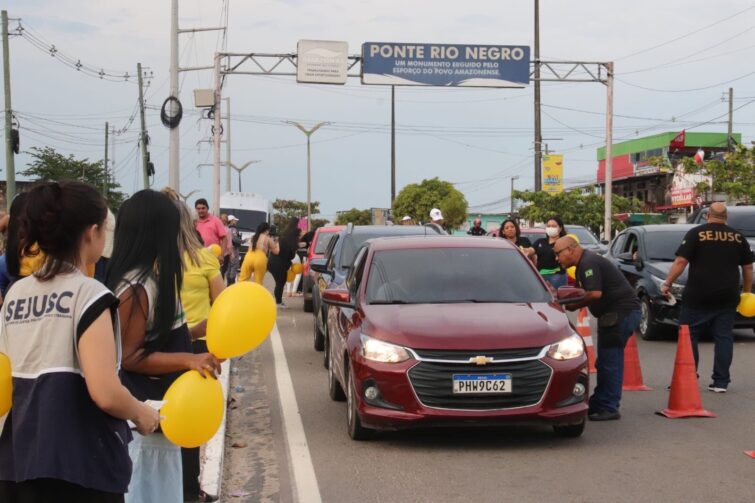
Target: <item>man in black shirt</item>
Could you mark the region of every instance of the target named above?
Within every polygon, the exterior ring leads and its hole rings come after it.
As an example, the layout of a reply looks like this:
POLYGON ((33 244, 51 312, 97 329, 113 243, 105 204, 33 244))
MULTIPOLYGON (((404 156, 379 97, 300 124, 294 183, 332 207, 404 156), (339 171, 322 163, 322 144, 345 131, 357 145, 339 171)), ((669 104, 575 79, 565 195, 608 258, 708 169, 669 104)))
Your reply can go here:
POLYGON ((477 236, 484 236, 488 233, 481 227, 481 218, 476 218, 472 226, 467 233, 468 235, 477 236))
POLYGON ((576 284, 586 291, 585 300, 565 306, 570 310, 588 307, 592 315, 598 319, 598 357, 596 362, 597 374, 597 385, 589 401, 588 419, 596 421, 620 419, 619 409, 622 390, 624 365, 624 348, 628 340, 639 325, 640 317, 640 302, 633 288, 615 265, 602 256, 584 249, 571 237, 565 236, 557 240, 553 247, 553 251, 561 266, 565 268, 576 266, 576 284))
POLYGON ((752 274, 755 257, 746 239, 741 233, 726 225, 727 211, 724 203, 712 203, 708 213, 708 223, 693 228, 687 234, 676 252, 677 256, 661 289, 661 294, 670 295, 670 287, 689 263, 688 279, 682 295, 680 322, 689 326, 696 367, 699 359, 697 340, 707 332, 712 335, 715 343, 712 382, 707 388, 712 392, 725 393, 731 380, 729 370, 733 356, 733 324, 741 292, 750 292, 752 288, 752 274), (740 267, 742 272, 742 282, 740 287, 740 267))

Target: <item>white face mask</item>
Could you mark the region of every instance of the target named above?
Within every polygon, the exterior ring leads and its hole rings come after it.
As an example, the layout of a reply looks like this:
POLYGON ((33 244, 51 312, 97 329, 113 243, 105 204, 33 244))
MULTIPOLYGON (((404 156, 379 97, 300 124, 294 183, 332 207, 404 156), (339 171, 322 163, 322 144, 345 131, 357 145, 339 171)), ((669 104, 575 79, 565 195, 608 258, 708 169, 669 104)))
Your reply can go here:
POLYGON ((559 229, 555 227, 546 227, 546 234, 550 237, 555 237, 559 235, 559 229))

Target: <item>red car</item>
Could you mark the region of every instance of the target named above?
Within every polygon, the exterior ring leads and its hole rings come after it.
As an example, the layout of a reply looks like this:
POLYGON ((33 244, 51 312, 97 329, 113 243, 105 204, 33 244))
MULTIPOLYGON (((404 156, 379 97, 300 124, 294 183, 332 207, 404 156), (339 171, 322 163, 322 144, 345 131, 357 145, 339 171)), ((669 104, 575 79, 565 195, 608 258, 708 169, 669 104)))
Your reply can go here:
POLYGON ((589 379, 584 343, 569 322, 561 304, 584 298, 584 290, 563 286, 555 297, 520 250, 504 240, 444 236, 383 238, 368 241, 358 250, 343 289, 326 289, 321 297, 328 304, 329 394, 333 400, 347 399, 347 430, 353 439, 369 438, 375 431, 431 426, 488 425, 506 423, 538 422, 552 425, 558 435, 575 437, 581 435, 585 425, 589 379))
POLYGON ((310 272, 309 265, 313 259, 323 258, 328 245, 333 237, 346 227, 339 224, 339 226, 320 227, 316 230, 309 248, 306 262, 303 266, 302 282, 303 304, 303 308, 305 312, 313 312, 313 307, 312 288, 316 280, 314 271, 310 272))

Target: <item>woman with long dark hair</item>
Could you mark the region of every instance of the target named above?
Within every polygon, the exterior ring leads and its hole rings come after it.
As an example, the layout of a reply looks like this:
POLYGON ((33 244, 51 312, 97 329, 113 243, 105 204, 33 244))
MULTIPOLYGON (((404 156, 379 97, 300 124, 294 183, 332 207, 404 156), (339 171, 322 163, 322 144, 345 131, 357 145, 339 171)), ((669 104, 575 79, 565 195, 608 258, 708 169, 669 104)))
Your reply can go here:
POLYGON ((536 263, 536 254, 531 242, 527 237, 522 237, 520 228, 517 222, 510 218, 503 222, 499 230, 498 237, 509 240, 511 243, 520 248, 525 255, 536 263))
POLYGON ((263 283, 264 276, 267 269, 269 254, 276 255, 279 253, 279 245, 270 235, 270 226, 267 222, 263 222, 258 226, 252 239, 250 248, 244 258, 239 276, 239 281, 246 281, 253 277, 254 281, 259 284, 263 283))
POLYGON ((8 292, 1 317, 0 350, 10 358, 13 369, 13 404, 0 437, 0 502, 51 501, 122 502, 132 476, 127 444, 132 437, 125 420, 132 419, 141 435, 152 433, 159 424, 158 412, 135 398, 119 380, 120 340, 116 316, 117 298, 101 283, 85 275, 87 265, 96 263, 104 249, 107 208, 104 198, 94 188, 79 182, 52 182, 37 186, 28 193, 26 206, 18 220, 22 246, 15 251, 30 257, 40 252, 44 254, 43 266, 35 273, 16 282, 8 292))
POLYGON ((564 224, 560 217, 556 216, 552 216, 546 222, 546 231, 547 237, 537 240, 534 244, 535 251, 537 255, 537 266, 542 277, 551 285, 556 288, 567 284, 567 276, 565 271, 559 263, 553 249, 556 241, 561 237, 566 235, 564 224))
POLYGON ((298 227, 299 218, 293 217, 289 222, 286 228, 279 239, 279 253, 270 257, 268 264, 268 269, 274 277, 276 285, 274 291, 276 302, 279 308, 288 308, 282 301, 283 292, 286 282, 288 269, 290 268, 298 247, 299 230, 298 227))
MULTIPOLYGON (((119 211, 116 224, 113 254, 109 262, 106 283, 120 299, 119 315, 122 332, 122 381, 133 394, 143 400, 161 400, 168 388, 181 373, 187 370, 195 370, 204 376, 215 376, 220 370, 220 362, 209 353, 193 354, 189 332, 179 295, 183 280, 183 265, 179 247, 180 213, 175 204, 166 195, 150 190, 142 190, 124 202, 119 211)), ((136 435, 128 450, 134 466, 126 501, 135 503, 150 501, 183 503, 182 465, 180 448, 169 442, 161 432, 149 437, 136 435)))

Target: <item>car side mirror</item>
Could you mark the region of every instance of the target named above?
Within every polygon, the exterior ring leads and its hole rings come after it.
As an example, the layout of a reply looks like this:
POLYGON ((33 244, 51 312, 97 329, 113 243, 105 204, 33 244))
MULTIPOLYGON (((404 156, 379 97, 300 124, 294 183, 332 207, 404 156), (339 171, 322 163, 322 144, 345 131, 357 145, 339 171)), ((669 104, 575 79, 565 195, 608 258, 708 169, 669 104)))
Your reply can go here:
POLYGON ((599 241, 601 242, 600 243, 607 246, 608 245, 611 243, 607 240, 603 239, 599 241))
POLYGON ((343 307, 354 308, 356 304, 352 301, 350 292, 346 289, 327 289, 322 292, 322 298, 323 302, 329 305, 333 305, 343 307))
POLYGON ((561 305, 575 303, 584 300, 585 296, 585 291, 584 289, 571 286, 562 286, 557 289, 556 297, 559 304, 561 305))
POLYGON ((616 258, 620 261, 619 262, 626 264, 631 264, 635 262, 633 258, 633 254, 630 252, 624 252, 617 255, 616 254, 616 258))
POLYGON ((312 260, 309 264, 309 268, 314 271, 320 273, 332 275, 332 271, 327 268, 327 259, 320 258, 312 260))

